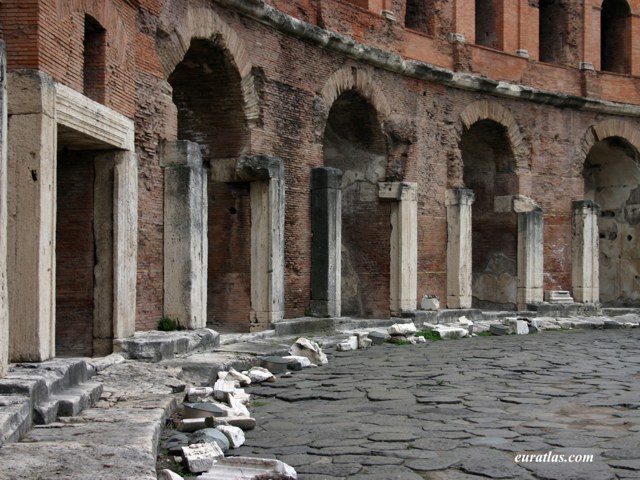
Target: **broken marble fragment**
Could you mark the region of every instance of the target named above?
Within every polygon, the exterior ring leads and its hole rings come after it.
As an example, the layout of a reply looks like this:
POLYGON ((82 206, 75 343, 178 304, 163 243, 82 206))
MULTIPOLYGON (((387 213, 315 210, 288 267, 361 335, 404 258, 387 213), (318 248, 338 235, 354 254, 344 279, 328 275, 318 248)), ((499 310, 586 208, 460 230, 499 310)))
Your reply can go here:
POLYGON ((290 350, 291 355, 298 356, 303 356, 309 359, 311 363, 318 365, 323 365, 328 363, 328 359, 318 344, 303 337, 300 337, 292 346, 290 350))

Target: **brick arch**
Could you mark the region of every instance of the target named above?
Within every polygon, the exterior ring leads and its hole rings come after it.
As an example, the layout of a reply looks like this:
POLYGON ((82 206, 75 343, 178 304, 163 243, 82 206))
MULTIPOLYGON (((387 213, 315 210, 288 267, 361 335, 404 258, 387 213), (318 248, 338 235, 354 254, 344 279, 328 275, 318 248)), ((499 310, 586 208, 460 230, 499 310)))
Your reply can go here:
POLYGON ((381 127, 389 116, 391 111, 390 105, 382 91, 375 82, 370 72, 362 69, 351 67, 344 67, 331 75, 322 89, 317 100, 322 104, 315 110, 321 112, 317 122, 316 136, 319 141, 322 141, 324 129, 331 107, 337 98, 343 93, 352 90, 356 91, 369 101, 377 113, 379 122, 381 127))
POLYGON ((622 138, 631 144, 637 152, 640 152, 640 130, 625 121, 618 119, 609 119, 598 123, 588 128, 576 153, 572 163, 573 171, 577 176, 582 175, 584 163, 592 147, 597 143, 611 137, 618 137, 622 138))
POLYGON ((199 7, 187 8, 186 13, 171 27, 170 31, 161 31, 157 37, 157 48, 160 61, 167 79, 183 59, 189 49, 192 39, 208 39, 214 41, 229 54, 232 63, 239 73, 246 117, 249 122, 258 120, 260 115, 258 98, 248 50, 243 41, 231 27, 226 23, 211 9, 199 7))
MULTIPOLYGON (((634 14, 638 14, 640 11, 640 0, 626 0, 628 5, 629 5, 631 12, 632 16, 634 14)), ((604 2, 604 0, 592 0, 591 2, 593 7, 600 9, 602 6, 604 2)))
MULTIPOLYGON (((508 109, 497 103, 481 100, 468 105, 460 115, 460 119, 462 124, 465 129, 469 129, 475 122, 482 120, 492 120, 506 128, 506 134, 515 159, 517 170, 529 170, 529 152, 525 141, 519 126, 512 114, 508 109)), ((459 133, 458 143, 461 140, 462 130, 459 133)))
POLYGON ((102 0, 56 0, 55 9, 57 18, 61 20, 70 15, 77 13, 83 13, 92 17, 106 30, 108 38, 108 47, 111 51, 111 55, 120 62, 124 62, 127 56, 127 51, 130 47, 131 39, 125 27, 125 23, 119 10, 113 2, 109 2, 102 0))

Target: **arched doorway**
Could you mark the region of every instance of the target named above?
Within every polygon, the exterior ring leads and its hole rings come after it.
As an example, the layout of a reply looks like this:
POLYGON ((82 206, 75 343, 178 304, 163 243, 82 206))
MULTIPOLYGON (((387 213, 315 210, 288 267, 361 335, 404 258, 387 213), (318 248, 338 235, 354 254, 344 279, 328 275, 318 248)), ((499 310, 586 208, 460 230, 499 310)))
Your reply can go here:
POLYGON ((599 277, 600 299, 604 306, 640 306, 640 173, 638 151, 634 146, 622 137, 612 136, 597 142, 590 149, 584 165, 585 199, 593 201, 600 206, 600 215, 598 219, 599 241, 599 277))
POLYGON ((506 127, 492 120, 484 119, 475 122, 463 132, 460 145, 464 167, 463 175, 465 187, 474 191, 475 198, 472 216, 472 305, 475 309, 516 309, 518 280, 517 267, 518 228, 517 215, 511 207, 512 198, 517 192, 514 157, 507 135, 506 127))
MULTIPOLYGON (((168 79, 173 89, 173 101, 177 108, 178 138, 196 143, 200 146, 204 166, 213 169, 229 160, 235 160, 247 150, 249 132, 243 108, 243 98, 240 75, 228 51, 215 39, 193 39, 187 52, 168 79)), ((204 261, 208 262, 207 297, 206 313, 208 326, 222 332, 249 332, 251 303, 251 209, 249 182, 227 183, 209 180, 207 186, 208 217, 207 221, 208 237, 207 243, 208 255, 204 261)))
POLYGON ((556 63, 562 63, 567 57, 567 49, 569 48, 568 15, 568 3, 560 0, 539 0, 539 58, 541 62, 556 63))
POLYGON ((342 315, 366 318, 388 318, 390 314, 390 203, 381 201, 378 194, 378 182, 384 180, 387 163, 387 145, 376 110, 357 90, 351 89, 342 93, 332 104, 324 132, 324 152, 325 166, 337 168, 343 172, 342 183, 342 242, 341 285, 342 315))

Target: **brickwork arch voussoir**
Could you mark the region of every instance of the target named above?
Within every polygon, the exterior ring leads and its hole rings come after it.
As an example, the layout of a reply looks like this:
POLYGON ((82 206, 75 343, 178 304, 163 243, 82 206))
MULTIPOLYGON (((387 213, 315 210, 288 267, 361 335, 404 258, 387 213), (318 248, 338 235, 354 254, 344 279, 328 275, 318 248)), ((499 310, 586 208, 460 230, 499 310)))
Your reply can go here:
MULTIPOLYGON (((508 140, 515 159, 517 170, 529 169, 529 154, 524 137, 518 124, 512 114, 508 109, 497 103, 485 100, 481 100, 468 105, 460 115, 460 119, 464 129, 469 129, 475 123, 481 120, 491 120, 505 127, 508 140)), ((458 143, 461 141, 462 133, 462 129, 459 133, 458 143)))
POLYGON ((245 44, 235 31, 212 10, 204 7, 188 8, 184 15, 173 25, 169 32, 165 32, 157 37, 157 46, 159 57, 165 73, 165 78, 168 78, 182 60, 189 49, 193 39, 211 39, 228 52, 232 62, 239 73, 243 95, 245 115, 248 121, 258 120, 260 113, 260 108, 249 54, 245 44))
POLYGON ((573 161, 573 171, 582 173, 584 163, 592 147, 597 143, 611 137, 619 137, 625 140, 634 147, 637 152, 640 152, 640 130, 621 119, 608 119, 591 126, 587 130, 584 136, 579 149, 573 161))

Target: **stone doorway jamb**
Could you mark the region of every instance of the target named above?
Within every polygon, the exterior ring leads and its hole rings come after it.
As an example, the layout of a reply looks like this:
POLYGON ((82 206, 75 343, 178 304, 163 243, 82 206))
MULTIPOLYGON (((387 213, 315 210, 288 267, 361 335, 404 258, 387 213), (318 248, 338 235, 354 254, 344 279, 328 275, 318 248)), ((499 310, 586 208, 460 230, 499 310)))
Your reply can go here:
POLYGON ((576 302, 585 303, 599 303, 599 241, 598 218, 600 210, 599 205, 590 200, 572 201, 573 212, 572 223, 572 284, 573 296, 576 302))
POLYGON ((472 302, 472 206, 474 199, 474 192, 469 189, 451 189, 446 191, 447 229, 448 236, 447 243, 447 307, 451 309, 462 309, 471 308, 472 302))
POLYGON ((390 269, 390 310, 392 315, 398 315, 404 312, 415 311, 417 306, 417 183, 411 182, 383 182, 378 184, 379 188, 379 198, 393 201, 391 213, 390 269))
POLYGON ((311 309, 314 316, 323 317, 339 317, 341 313, 341 275, 342 191, 341 187, 343 172, 338 169, 330 167, 313 168, 311 172, 312 206, 312 267, 311 290, 311 309))

